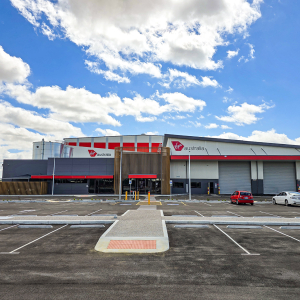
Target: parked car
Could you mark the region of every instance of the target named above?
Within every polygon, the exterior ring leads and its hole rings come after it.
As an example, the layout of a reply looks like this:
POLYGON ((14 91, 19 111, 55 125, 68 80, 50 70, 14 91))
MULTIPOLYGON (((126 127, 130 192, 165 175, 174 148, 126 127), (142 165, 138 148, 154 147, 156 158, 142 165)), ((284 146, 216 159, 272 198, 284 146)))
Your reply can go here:
POLYGON ((247 191, 236 191, 231 195, 230 200, 231 198, 231 203, 240 204, 244 203, 242 204, 250 203, 252 206, 254 203, 253 197, 251 192, 247 191))
POLYGON ((285 191, 284 191, 275 196, 274 196, 272 200, 273 204, 285 204, 286 206, 291 205, 300 205, 300 194, 299 192, 285 191))

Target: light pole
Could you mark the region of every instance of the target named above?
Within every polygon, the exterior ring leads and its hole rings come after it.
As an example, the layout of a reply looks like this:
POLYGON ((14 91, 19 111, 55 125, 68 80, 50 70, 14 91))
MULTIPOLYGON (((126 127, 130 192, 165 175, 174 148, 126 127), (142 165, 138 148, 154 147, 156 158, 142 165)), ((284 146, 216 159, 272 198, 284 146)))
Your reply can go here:
POLYGON ((52 195, 54 195, 54 182, 55 168, 55 156, 54 159, 53 172, 53 176, 52 189, 52 195))
POLYGON ((123 148, 121 146, 120 151, 121 151, 120 160, 120 176, 119 191, 119 199, 121 202, 122 188, 122 183, 121 179, 122 175, 122 152, 123 148))
POLYGON ((190 150, 189 152, 189 200, 191 200, 191 172, 190 157, 190 150))

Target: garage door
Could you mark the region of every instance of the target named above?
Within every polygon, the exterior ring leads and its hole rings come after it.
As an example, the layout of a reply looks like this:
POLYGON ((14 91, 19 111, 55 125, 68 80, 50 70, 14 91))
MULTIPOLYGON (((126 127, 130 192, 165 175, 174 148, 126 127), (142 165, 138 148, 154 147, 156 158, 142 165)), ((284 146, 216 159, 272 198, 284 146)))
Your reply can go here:
POLYGON ((250 162, 219 162, 219 182, 220 190, 221 194, 232 194, 233 192, 238 190, 251 191, 251 183, 250 166, 250 162))
POLYGON ((296 191, 296 178, 295 163, 291 162, 263 162, 263 173, 264 181, 263 179, 264 189, 264 194, 276 194, 282 191, 296 191))

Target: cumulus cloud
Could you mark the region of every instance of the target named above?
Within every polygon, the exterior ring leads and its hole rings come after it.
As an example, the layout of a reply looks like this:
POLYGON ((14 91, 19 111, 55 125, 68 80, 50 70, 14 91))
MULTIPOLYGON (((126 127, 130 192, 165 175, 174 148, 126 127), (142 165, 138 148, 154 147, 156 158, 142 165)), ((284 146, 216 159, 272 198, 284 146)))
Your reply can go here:
POLYGON ((30 68, 28 64, 26 63, 20 58, 12 56, 5 52, 2 46, 0 46, 0 83, 3 82, 12 82, 23 83, 29 75, 30 73, 30 68))
POLYGON ((221 125, 221 128, 224 129, 233 129, 227 125, 221 125))
POLYGON ((96 132, 100 132, 102 135, 107 136, 119 136, 120 134, 119 132, 109 129, 104 129, 99 128, 95 129, 96 132))
POLYGON ((105 97, 91 92, 83 88, 76 88, 69 86, 64 90, 57 86, 47 86, 37 88, 35 92, 31 92, 27 85, 6 84, 2 88, 2 92, 19 102, 31 105, 41 109, 49 109, 49 118, 65 122, 95 122, 101 124, 116 126, 121 126, 121 122, 114 117, 123 116, 133 116, 138 122, 150 122, 155 120, 158 115, 165 113, 178 112, 193 112, 196 110, 202 111, 206 104, 203 100, 191 98, 181 93, 167 93, 159 94, 158 92, 149 98, 145 98, 137 93, 132 99, 126 97, 122 99, 117 94, 109 94, 105 97))
POLYGON ((227 111, 228 115, 219 117, 220 116, 216 116, 217 119, 226 122, 230 122, 234 123, 239 126, 248 125, 256 123, 259 119, 256 115, 264 112, 268 109, 275 107, 273 106, 275 105, 271 106, 266 103, 259 105, 248 104, 246 102, 240 105, 233 105, 228 107, 227 111))
POLYGON ((129 1, 117 0, 113 1, 97 0, 67 0, 61 1, 39 0, 11 0, 12 5, 36 28, 40 28, 42 33, 53 39, 55 32, 63 38, 67 38, 85 50, 88 55, 95 57, 96 61, 103 62, 109 71, 129 72, 133 74, 148 74, 157 78, 161 77, 161 62, 167 62, 179 66, 187 66, 193 68, 205 70, 215 70, 222 67, 222 61, 215 61, 213 57, 219 47, 227 44, 226 36, 233 34, 240 34, 245 35, 249 26, 261 17, 260 8, 261 0, 253 0, 251 4, 246 0, 192 0, 188 1, 166 0, 153 0, 150 5, 148 0, 135 0, 129 1))
POLYGON ((219 125, 215 123, 211 123, 207 125, 204 127, 207 129, 214 129, 219 127, 219 125))
POLYGON ((227 58, 230 59, 238 55, 240 49, 235 50, 237 51, 228 50, 227 53, 227 55, 228 53, 227 58))
POLYGON ((174 86, 178 88, 184 88, 189 87, 193 85, 198 85, 203 87, 207 87, 210 86, 216 88, 221 87, 217 81, 208 76, 201 77, 203 81, 199 81, 196 77, 196 76, 191 75, 186 72, 182 72, 178 70, 174 69, 169 69, 167 74, 163 75, 163 81, 159 83, 161 85, 169 89, 172 82, 174 86))
POLYGON ((189 123, 193 125, 193 126, 197 128, 197 127, 201 127, 202 125, 200 122, 196 121, 189 121, 189 123))
POLYGON ((275 129, 272 129, 268 131, 261 131, 257 130, 253 131, 251 135, 246 137, 237 135, 238 134, 227 132, 228 133, 223 133, 217 136, 212 137, 228 139, 243 140, 247 141, 264 142, 270 143, 291 144, 300 144, 300 137, 295 139, 295 140, 288 138, 286 134, 283 134, 277 133, 275 129))
POLYGON ((157 131, 153 131, 155 132, 146 132, 145 135, 157 135, 160 133, 157 131))

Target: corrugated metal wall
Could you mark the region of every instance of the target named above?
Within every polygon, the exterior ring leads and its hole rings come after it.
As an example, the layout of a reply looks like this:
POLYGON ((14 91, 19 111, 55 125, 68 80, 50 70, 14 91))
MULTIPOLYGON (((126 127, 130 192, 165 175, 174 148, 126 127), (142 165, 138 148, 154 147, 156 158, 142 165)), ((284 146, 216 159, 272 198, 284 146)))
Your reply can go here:
POLYGON ((276 194, 282 191, 296 191, 296 171, 294 162, 263 162, 263 174, 264 178, 263 182, 264 186, 264 194, 276 194))
POLYGON ((233 192, 238 190, 251 191, 251 173, 250 162, 219 162, 219 182, 220 190, 221 194, 232 194, 233 192))

